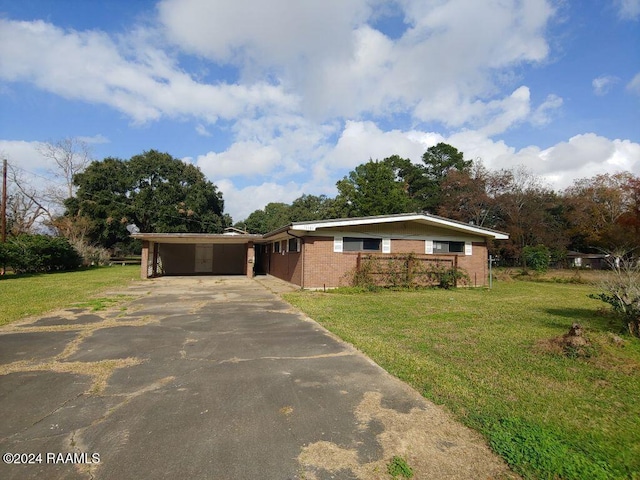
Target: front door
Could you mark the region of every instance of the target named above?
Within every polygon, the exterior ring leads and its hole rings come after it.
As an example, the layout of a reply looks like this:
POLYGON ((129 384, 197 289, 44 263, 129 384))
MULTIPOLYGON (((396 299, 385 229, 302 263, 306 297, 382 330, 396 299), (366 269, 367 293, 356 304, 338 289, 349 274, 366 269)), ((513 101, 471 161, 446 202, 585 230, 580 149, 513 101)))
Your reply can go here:
POLYGON ((195 244, 195 273, 212 273, 213 269, 213 245, 209 244, 195 244))

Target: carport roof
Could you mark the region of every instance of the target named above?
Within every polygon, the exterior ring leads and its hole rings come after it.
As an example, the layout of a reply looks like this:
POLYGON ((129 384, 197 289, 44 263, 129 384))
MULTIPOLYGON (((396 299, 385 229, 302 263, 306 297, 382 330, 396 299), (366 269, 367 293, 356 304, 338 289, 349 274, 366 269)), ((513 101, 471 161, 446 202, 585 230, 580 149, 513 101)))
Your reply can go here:
POLYGON ((136 239, 159 243, 184 244, 244 244, 248 242, 258 242, 264 237, 259 234, 218 234, 196 233, 138 233, 130 235, 136 239))

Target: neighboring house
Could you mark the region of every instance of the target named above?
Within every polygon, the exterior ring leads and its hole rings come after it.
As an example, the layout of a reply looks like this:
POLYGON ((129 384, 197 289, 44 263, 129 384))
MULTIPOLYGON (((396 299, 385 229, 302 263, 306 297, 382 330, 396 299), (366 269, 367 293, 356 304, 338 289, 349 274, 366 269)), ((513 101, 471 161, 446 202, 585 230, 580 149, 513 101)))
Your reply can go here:
POLYGON ((348 284, 350 274, 354 271, 362 255, 375 255, 383 258, 395 255, 411 253, 417 258, 428 260, 439 259, 465 271, 469 276, 472 285, 481 286, 487 284, 487 241, 494 239, 499 240, 508 239, 508 234, 423 213, 404 214, 299 222, 295 222, 264 235, 253 235, 244 233, 222 234, 167 234, 139 233, 132 236, 143 241, 142 278, 160 274, 171 275, 206 274, 240 274, 250 276, 257 274, 270 274, 304 288, 329 288, 348 284))
POLYGON ((609 267, 608 259, 610 255, 602 254, 590 254, 570 251, 566 254, 571 268, 576 268, 599 269, 604 269, 609 267))

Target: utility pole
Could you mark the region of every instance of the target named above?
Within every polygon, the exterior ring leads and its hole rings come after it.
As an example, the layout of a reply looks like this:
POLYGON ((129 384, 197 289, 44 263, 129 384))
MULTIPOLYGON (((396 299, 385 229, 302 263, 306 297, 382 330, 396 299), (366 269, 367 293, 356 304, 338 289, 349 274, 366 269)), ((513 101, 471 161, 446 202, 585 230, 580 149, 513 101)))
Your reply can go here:
POLYGON ((7 197, 7 159, 3 159, 3 185, 2 190, 1 217, 1 242, 4 243, 6 242, 6 219, 7 197))
MULTIPOLYGON (((0 240, 3 245, 6 241, 6 218, 7 196, 7 160, 6 157, 3 161, 3 176, 2 199, 0 208, 1 224, 1 229, 0 240)), ((4 265, 0 265, 0 275, 4 276, 6 274, 4 265)))

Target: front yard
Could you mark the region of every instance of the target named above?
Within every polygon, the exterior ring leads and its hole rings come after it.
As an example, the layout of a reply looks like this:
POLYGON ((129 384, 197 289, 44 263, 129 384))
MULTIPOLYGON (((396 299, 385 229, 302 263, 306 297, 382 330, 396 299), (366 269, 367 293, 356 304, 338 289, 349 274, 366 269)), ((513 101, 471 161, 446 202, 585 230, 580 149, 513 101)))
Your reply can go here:
POLYGON ((563 479, 640 478, 640 341, 627 336, 617 337, 620 329, 607 312, 608 305, 586 296, 597 291, 595 287, 563 283, 505 282, 497 281, 492 290, 478 289, 360 292, 341 290, 328 293, 302 291, 285 295, 286 299, 346 341, 353 344, 388 371, 410 384, 426 397, 447 407, 463 422, 484 434, 494 450, 525 478, 563 479), (566 334, 573 322, 582 324, 592 345, 581 352, 561 351, 549 340, 566 334))
POLYGON ((54 309, 68 307, 75 303, 87 302, 102 291, 111 288, 119 288, 139 278, 140 266, 132 265, 118 266, 108 267, 97 267, 84 270, 43 274, 30 274, 18 275, 8 274, 0 278, 0 326, 28 316, 41 314, 54 309))

